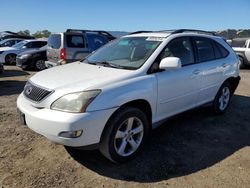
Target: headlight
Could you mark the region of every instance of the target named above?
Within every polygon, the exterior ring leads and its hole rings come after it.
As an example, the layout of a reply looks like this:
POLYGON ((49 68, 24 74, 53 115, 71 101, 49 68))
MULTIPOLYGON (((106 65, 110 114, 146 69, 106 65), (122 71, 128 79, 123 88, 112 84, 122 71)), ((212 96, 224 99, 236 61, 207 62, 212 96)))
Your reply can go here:
POLYGON ((21 59, 25 59, 31 56, 31 54, 25 54, 18 57, 21 59))
POLYGON ((68 112, 78 113, 85 112, 85 111, 88 106, 97 96, 101 91, 102 90, 93 90, 89 91, 86 91, 73 93, 65 95, 53 102, 51 106, 51 109, 56 110, 68 112))

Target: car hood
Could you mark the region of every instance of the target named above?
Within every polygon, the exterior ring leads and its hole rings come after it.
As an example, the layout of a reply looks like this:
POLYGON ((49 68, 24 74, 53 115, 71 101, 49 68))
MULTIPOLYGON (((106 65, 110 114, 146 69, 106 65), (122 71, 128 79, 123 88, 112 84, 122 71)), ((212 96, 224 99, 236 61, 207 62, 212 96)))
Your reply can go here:
POLYGON ((96 65, 92 65, 85 63, 80 62, 72 63, 55 67, 39 72, 29 79, 34 84, 52 90, 57 90, 61 89, 66 90, 71 92, 87 90, 88 89, 102 89, 102 87, 108 85, 108 84, 117 82, 117 81, 126 79, 132 76, 135 71, 131 70, 118 69, 109 67, 105 67, 96 65))
POLYGON ((12 47, 0 47, 0 51, 4 51, 17 50, 16 48, 12 47))

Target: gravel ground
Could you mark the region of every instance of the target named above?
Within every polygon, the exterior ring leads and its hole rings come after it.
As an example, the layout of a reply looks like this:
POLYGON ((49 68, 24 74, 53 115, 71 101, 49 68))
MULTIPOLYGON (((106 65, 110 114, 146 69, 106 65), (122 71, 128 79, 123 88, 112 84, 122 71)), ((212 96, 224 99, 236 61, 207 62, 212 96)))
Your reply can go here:
POLYGON ((250 70, 242 70, 241 75, 242 79, 230 106, 227 113, 222 116, 215 116, 211 113, 209 108, 201 108, 184 113, 173 118, 160 127, 153 131, 151 138, 143 152, 134 160, 128 163, 120 165, 114 165, 107 160, 97 151, 77 151, 52 143, 43 137, 33 132, 26 127, 20 125, 16 111, 16 100, 18 95, 22 90, 27 79, 36 72, 24 72, 13 66, 5 66, 6 71, 0 76, 0 187, 96 187, 218 187, 249 187, 250 181, 250 87, 250 70))

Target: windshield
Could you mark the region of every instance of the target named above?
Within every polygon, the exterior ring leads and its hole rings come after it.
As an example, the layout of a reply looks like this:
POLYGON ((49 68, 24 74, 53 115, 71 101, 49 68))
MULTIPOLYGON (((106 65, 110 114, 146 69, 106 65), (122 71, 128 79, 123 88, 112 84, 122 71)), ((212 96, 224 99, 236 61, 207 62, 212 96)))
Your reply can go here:
POLYGON ((159 45, 163 39, 164 38, 148 37, 127 37, 125 38, 121 38, 109 43, 95 52, 86 59, 88 63, 96 64, 99 63, 107 64, 112 65, 112 67, 128 69, 137 69, 141 67, 155 50, 159 45))
POLYGON ((27 43, 27 41, 24 41, 20 42, 12 46, 12 47, 16 48, 20 48, 27 43))
POLYGON ((5 43, 5 42, 9 40, 7 39, 5 39, 1 41, 0 44, 1 45, 5 43))

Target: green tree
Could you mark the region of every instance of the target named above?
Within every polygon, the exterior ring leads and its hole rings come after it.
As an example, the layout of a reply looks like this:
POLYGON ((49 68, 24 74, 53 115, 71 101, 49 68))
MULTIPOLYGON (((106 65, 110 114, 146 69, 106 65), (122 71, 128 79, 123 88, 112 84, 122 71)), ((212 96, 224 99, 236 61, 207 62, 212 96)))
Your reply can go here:
POLYGON ((48 38, 50 36, 51 32, 47 30, 41 30, 43 31, 38 31, 32 35, 36 38, 48 38))
POLYGON ((30 36, 30 31, 28 30, 22 30, 18 32, 19 35, 30 36))

